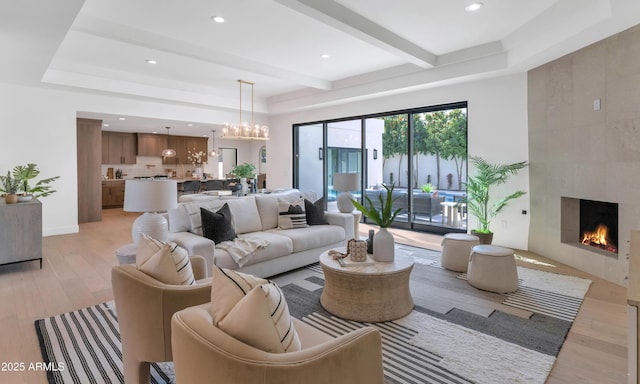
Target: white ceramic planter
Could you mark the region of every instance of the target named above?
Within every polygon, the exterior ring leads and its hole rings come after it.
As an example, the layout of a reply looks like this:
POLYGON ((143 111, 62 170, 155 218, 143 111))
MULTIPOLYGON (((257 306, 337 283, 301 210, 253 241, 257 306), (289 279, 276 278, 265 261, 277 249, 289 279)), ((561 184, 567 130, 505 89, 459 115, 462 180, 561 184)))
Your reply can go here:
POLYGON ((395 249, 394 238, 392 234, 385 228, 380 228, 375 234, 373 238, 373 256, 374 260, 384 262, 390 262, 394 260, 394 255, 395 249))

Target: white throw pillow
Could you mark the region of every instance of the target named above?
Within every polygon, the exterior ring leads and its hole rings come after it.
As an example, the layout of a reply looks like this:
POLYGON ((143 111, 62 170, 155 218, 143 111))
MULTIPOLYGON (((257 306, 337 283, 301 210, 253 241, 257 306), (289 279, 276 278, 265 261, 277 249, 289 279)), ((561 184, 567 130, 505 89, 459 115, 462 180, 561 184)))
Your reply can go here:
POLYGON ((279 229, 307 228, 304 199, 300 199, 294 202, 279 199, 278 203, 279 208, 278 225, 279 229))
POLYGON ((211 292, 212 314, 214 324, 217 325, 245 295, 255 287, 269 282, 267 280, 232 270, 218 267, 214 265, 212 268, 212 283, 211 292))
POLYGON ((187 251, 173 243, 166 243, 153 238, 143 233, 141 236, 136 257, 136 265, 139 270, 156 279, 166 284, 177 285, 195 285, 195 280, 189 257, 187 251))
POLYGON ((262 230, 262 225, 256 202, 254 196, 248 196, 240 198, 230 199, 225 201, 229 206, 233 219, 233 225, 237 234, 241 234, 260 231, 262 230))
POLYGON ((286 301, 280 288, 272 282, 255 287, 235 305, 223 320, 218 325, 221 330, 241 341, 254 347, 267 352, 276 353, 292 352, 301 350, 301 343, 292 322, 286 301))

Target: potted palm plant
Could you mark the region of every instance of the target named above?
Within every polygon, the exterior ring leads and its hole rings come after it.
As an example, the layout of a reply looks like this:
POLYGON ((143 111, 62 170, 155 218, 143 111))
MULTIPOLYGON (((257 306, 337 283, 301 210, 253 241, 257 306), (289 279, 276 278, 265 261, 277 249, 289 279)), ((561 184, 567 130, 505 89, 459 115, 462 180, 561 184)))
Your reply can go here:
POLYGON ((393 222, 402 209, 401 207, 393 211, 393 191, 395 186, 388 187, 383 185, 386 192, 384 199, 381 193, 378 197, 380 205, 380 210, 376 209, 373 203, 369 197, 365 196, 365 198, 368 203, 368 208, 361 204, 357 201, 352 199, 353 205, 364 215, 381 228, 377 231, 373 238, 373 258, 377 261, 394 261, 394 240, 393 236, 387 229, 393 222))
POLYGON ((59 176, 43 179, 36 182, 34 186, 30 186, 30 181, 36 178, 40 173, 36 164, 30 163, 25 166, 20 165, 13 168, 13 177, 20 180, 19 188, 24 194, 23 199, 26 200, 32 197, 45 197, 55 192, 49 184, 58 179, 59 176))
POLYGON ((490 192, 492 187, 506 182, 509 176, 515 174, 521 169, 529 165, 526 161, 509 164, 492 164, 480 157, 470 157, 470 160, 476 170, 475 176, 469 176, 466 183, 467 195, 464 201, 467 205, 468 211, 477 218, 479 228, 472 230, 471 233, 479 237, 482 244, 491 244, 493 233, 490 229, 490 225, 493 218, 497 215, 507 206, 510 201, 520 197, 527 192, 519 190, 504 197, 496 201, 491 201, 490 192))

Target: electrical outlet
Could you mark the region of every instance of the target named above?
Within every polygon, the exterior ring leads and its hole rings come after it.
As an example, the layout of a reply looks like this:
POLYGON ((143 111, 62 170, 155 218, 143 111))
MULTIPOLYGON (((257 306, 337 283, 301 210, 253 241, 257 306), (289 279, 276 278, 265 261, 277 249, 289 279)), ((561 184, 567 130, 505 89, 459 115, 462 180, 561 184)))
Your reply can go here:
POLYGON ((601 108, 601 99, 597 98, 599 99, 594 99, 593 104, 593 110, 595 111, 599 111, 601 108))
POLYGON ((526 215, 527 214, 527 210, 523 210, 521 211, 522 215, 526 215))
POLYGON ((505 229, 508 227, 507 222, 506 220, 502 220, 501 222, 501 226, 504 230, 505 229))

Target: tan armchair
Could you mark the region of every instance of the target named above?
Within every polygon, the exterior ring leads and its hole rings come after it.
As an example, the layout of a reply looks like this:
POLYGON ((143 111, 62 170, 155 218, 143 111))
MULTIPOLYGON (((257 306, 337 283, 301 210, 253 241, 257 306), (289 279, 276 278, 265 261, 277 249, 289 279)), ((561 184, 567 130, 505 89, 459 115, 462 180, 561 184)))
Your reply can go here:
MULTIPOLYGON (((164 284, 136 269, 135 265, 120 265, 112 268, 112 284, 122 344, 124 377, 127 384, 148 384, 150 380, 150 362, 172 361, 171 336, 171 317, 175 312, 187 307, 209 302, 211 298, 211 279, 200 280, 196 286, 180 286, 164 284)), ((198 280, 207 276, 205 259, 200 256, 191 256, 191 260, 194 277, 198 280)))
POLYGON ((337 338, 333 338, 296 319, 294 325, 302 343, 302 350, 296 352, 280 353, 270 353, 259 350, 241 342, 225 333, 213 325, 213 321, 210 311, 210 303, 182 310, 174 314, 172 321, 172 340, 175 372, 177 383, 254 384, 296 383, 313 384, 383 384, 383 376, 381 341, 380 333, 374 327, 363 328, 337 338))

